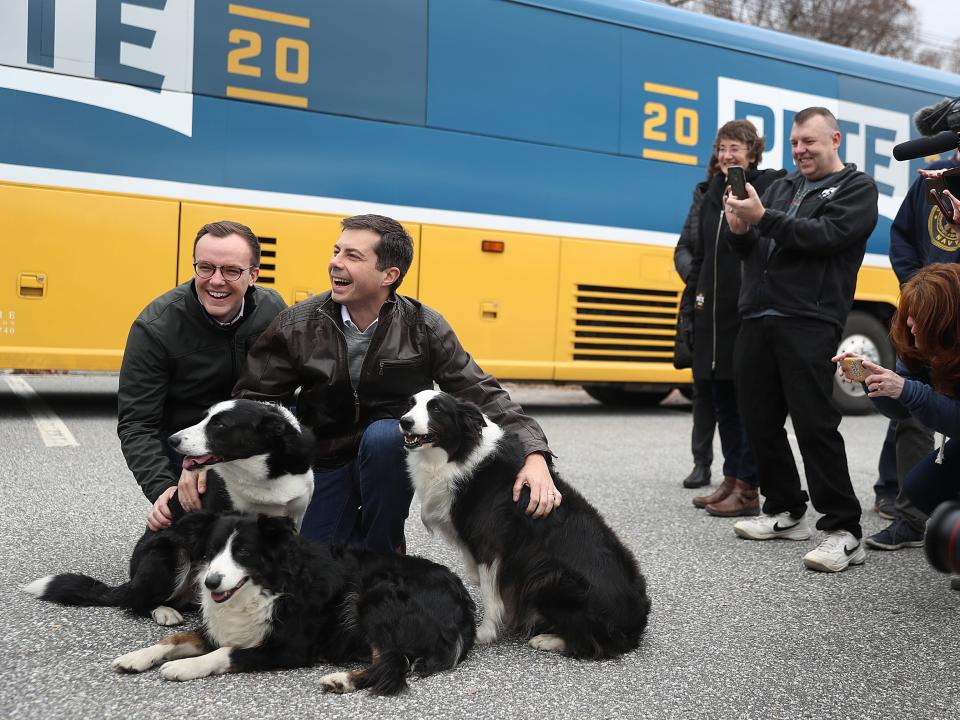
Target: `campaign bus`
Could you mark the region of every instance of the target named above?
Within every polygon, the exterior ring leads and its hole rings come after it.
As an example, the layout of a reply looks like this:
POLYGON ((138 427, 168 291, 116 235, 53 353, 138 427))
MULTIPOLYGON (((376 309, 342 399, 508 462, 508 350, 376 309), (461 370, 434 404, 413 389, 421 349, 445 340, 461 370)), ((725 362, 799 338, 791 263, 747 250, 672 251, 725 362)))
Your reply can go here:
MULTIPOLYGON (((960 76, 638 0, 38 0, 8 0, 0 5, 0 215, 4 230, 0 277, 0 368, 114 371, 119 367, 129 324, 150 300, 192 276, 192 237, 204 222, 231 218, 251 226, 264 243, 260 282, 276 288, 290 304, 328 289, 327 262, 344 216, 373 212, 401 219, 415 241, 415 261, 400 290, 444 313, 480 366, 504 380, 582 383, 592 395, 608 403, 649 403, 690 382, 689 371, 673 368, 672 355, 681 283, 673 267, 673 250, 696 183, 704 179, 716 129, 729 119, 749 118, 767 139, 762 167, 793 167, 788 138, 793 115, 805 106, 825 105, 837 115, 843 132, 842 157, 876 178, 880 221, 869 242, 842 345, 891 363, 887 327, 899 290, 887 258, 889 226, 921 161, 894 162, 891 147, 916 135, 910 120, 915 110, 958 92, 960 76)), ((863 409, 866 399, 837 390, 846 410, 863 409)))

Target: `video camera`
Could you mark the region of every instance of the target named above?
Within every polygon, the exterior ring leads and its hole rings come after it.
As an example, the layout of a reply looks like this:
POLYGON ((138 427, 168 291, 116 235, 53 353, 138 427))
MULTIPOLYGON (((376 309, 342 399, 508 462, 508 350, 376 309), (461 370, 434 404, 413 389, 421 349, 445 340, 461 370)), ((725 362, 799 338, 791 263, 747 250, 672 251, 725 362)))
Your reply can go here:
POLYGON ((918 131, 923 137, 896 145, 893 149, 894 158, 899 161, 911 160, 956 150, 960 147, 960 97, 947 98, 937 104, 920 109, 914 116, 914 123, 918 131))
MULTIPOLYGON (((960 96, 952 99, 948 98, 934 105, 922 109, 915 114, 914 121, 916 128, 924 137, 899 144, 893 148, 893 155, 898 161, 911 160, 960 149, 960 96)), ((950 201, 943 194, 946 189, 956 198, 960 198, 960 168, 956 167, 938 172, 937 177, 925 177, 924 188, 931 202, 936 205, 947 222, 956 222, 950 201)))
POLYGON ((936 569, 942 572, 960 574, 960 501, 947 501, 940 504, 931 515, 927 524, 924 545, 928 562, 936 569))

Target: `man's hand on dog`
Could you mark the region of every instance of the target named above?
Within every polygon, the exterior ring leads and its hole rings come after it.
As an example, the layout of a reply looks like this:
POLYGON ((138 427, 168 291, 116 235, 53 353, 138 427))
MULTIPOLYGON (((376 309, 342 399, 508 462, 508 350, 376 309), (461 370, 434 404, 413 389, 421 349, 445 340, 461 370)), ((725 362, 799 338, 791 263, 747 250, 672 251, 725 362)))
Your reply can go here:
POLYGON ((168 505, 170 498, 174 495, 177 490, 177 486, 169 486, 159 497, 153 505, 147 519, 148 528, 152 531, 156 532, 171 526, 172 518, 168 505))
POLYGON ((169 502, 175 493, 178 495, 181 506, 187 512, 200 509, 201 505, 200 496, 206 491, 206 469, 195 471, 183 469, 178 485, 171 486, 165 490, 153 505, 147 519, 148 528, 155 532, 170 527, 172 520, 172 515, 169 509, 169 502))
POLYGON ((536 519, 542 518, 550 514, 554 508, 560 505, 562 501, 562 496, 553 483, 546 461, 541 453, 537 452, 528 455, 513 487, 513 501, 518 502, 524 484, 530 488, 530 500, 525 512, 536 519))
POLYGON ((201 509, 201 495, 206 491, 206 481, 207 471, 205 467, 198 470, 191 470, 183 469, 181 475, 178 485, 178 498, 183 509, 188 512, 201 509))

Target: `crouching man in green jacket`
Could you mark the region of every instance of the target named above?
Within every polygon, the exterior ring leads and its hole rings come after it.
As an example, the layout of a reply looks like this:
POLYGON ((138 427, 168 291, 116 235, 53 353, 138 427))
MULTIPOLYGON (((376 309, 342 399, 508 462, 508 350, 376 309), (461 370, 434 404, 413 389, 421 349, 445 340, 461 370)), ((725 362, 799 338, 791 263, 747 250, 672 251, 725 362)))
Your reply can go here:
POLYGON ((142 311, 130 328, 119 378, 118 403, 118 434, 126 463, 153 506, 148 517, 148 527, 155 531, 170 525, 169 499, 179 490, 180 504, 187 510, 198 508, 205 481, 193 471, 181 470, 181 458, 166 443, 168 435, 200 421, 209 405, 229 399, 252 344, 286 305, 276 291, 255 286, 259 272, 260 246, 257 236, 243 224, 227 221, 205 224, 197 233, 194 243, 194 278, 159 296, 142 311))

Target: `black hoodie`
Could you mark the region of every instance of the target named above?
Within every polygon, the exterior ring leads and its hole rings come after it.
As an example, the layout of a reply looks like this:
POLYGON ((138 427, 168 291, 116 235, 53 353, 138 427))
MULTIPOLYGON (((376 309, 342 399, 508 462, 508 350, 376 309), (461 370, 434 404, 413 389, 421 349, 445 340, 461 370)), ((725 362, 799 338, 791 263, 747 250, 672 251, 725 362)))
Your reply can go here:
POLYGON ((794 216, 788 216, 787 211, 793 197, 805 179, 798 171, 774 183, 761 198, 765 211, 759 223, 741 236, 726 230, 726 236, 732 248, 743 261, 744 270, 738 307, 742 316, 771 309, 787 315, 823 320, 842 328, 852 304, 858 271, 865 253, 866 243, 878 220, 877 189, 872 177, 856 170, 854 164, 847 164, 827 186, 807 192, 794 216), (777 243, 771 253, 771 240, 777 243))

